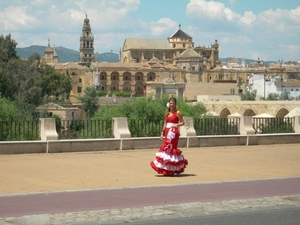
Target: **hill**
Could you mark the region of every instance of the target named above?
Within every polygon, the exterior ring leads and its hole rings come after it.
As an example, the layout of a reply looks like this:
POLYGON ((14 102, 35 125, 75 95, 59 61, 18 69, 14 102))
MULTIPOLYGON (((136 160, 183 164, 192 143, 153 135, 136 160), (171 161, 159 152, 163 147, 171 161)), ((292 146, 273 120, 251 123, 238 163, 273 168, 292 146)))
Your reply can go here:
MULTIPOLYGON (((55 47, 55 50, 59 57, 59 62, 78 62, 79 55, 79 51, 77 51, 63 47, 59 46, 61 47, 55 47)), ((21 48, 16 48, 17 54, 20 58, 27 58, 36 53, 40 55, 40 57, 43 57, 46 46, 32 45, 32 46, 21 48)), ((100 53, 99 56, 99 62, 118 62, 119 60, 119 54, 115 53, 108 52, 106 53, 100 53)))
MULTIPOLYGON (((60 46, 61 47, 55 47, 55 50, 59 57, 59 62, 78 62, 79 55, 79 51, 77 51, 60 46)), ((36 53, 43 57, 46 46, 33 45, 28 47, 22 48, 16 48, 17 53, 19 57, 23 58, 27 58, 36 53)), ((107 53, 100 53, 99 56, 99 62, 119 62, 119 54, 110 52, 105 52, 107 53)), ((255 62, 257 62, 257 60, 249 59, 245 59, 245 63, 247 64, 255 62)), ((232 57, 229 57, 225 58, 220 58, 221 62, 226 62, 233 58, 232 57)), ((265 63, 274 63, 274 61, 265 61, 265 63)), ((241 62, 242 58, 236 58, 241 62)))

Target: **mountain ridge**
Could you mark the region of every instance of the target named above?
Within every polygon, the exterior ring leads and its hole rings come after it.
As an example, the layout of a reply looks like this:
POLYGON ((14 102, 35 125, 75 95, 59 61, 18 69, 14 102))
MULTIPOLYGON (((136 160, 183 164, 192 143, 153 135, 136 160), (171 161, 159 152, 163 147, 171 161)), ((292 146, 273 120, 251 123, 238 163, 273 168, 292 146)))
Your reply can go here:
MULTIPOLYGON (((60 46, 58 47, 54 47, 56 52, 59 57, 59 62, 78 62, 79 55, 79 51, 73 50, 60 46)), ((43 57, 44 55, 45 50, 47 46, 34 45, 30 45, 32 46, 21 48, 16 47, 17 55, 21 58, 27 58, 36 53, 40 55, 40 57, 43 57)), ((117 53, 109 52, 105 52, 103 53, 99 53, 98 60, 98 62, 119 62, 119 54, 117 53)), ((246 64, 256 62, 259 60, 248 59, 244 59, 246 64)), ((219 59, 223 62, 227 62, 234 57, 227 57, 219 59)), ((274 63, 274 61, 264 61, 267 63, 274 63)), ((235 58, 240 61, 243 59, 241 58, 235 58)))
MULTIPOLYGON (((59 58, 58 57, 59 62, 78 62, 79 56, 79 51, 73 50, 60 46, 54 48, 59 58)), ((27 58, 36 53, 41 57, 45 56, 44 55, 45 50, 47 46, 34 45, 30 45, 32 46, 21 48, 16 48, 17 55, 21 58, 27 58)), ((107 53, 100 53, 98 57, 99 57, 99 62, 118 62, 119 60, 119 54, 110 52, 105 52, 107 53)))

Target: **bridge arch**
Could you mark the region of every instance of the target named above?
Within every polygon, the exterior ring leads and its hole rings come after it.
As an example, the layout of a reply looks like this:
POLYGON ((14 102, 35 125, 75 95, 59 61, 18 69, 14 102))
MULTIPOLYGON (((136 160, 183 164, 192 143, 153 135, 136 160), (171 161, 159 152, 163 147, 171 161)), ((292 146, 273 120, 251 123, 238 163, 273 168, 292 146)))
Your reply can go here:
POLYGON ((227 118, 227 116, 231 114, 228 108, 226 108, 226 107, 222 109, 220 113, 220 118, 227 118))
POLYGON ((275 117, 278 118, 282 118, 288 114, 289 113, 288 109, 287 109, 284 107, 283 107, 279 109, 275 112, 275 117))
POLYGON ((243 116, 255 116, 256 114, 252 109, 248 109, 244 112, 243 116))

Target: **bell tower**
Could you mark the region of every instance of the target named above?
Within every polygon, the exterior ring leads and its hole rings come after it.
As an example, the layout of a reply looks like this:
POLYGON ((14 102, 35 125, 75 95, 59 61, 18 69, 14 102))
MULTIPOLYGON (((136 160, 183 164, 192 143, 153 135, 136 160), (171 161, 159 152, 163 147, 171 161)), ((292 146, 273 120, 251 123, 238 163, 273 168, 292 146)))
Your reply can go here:
POLYGON ((82 30, 82 33, 80 39, 80 45, 79 64, 86 64, 84 65, 90 64, 90 63, 95 61, 94 56, 94 38, 92 34, 89 20, 86 13, 86 19, 85 17, 83 26, 82 30))

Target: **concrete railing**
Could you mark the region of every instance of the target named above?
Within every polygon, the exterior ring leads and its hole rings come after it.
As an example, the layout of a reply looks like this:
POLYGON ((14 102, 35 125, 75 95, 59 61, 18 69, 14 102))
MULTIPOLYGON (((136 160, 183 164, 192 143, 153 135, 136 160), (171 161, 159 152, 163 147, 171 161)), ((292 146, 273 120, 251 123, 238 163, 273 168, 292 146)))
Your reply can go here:
MULTIPOLYGON (((14 154, 37 153, 48 153, 71 152, 85 152, 98 151, 121 150, 152 149, 158 149, 162 143, 159 139, 159 137, 151 137, 131 138, 126 118, 114 118, 114 129, 121 129, 121 131, 116 132, 114 131, 115 138, 91 139, 80 139, 60 140, 54 139, 53 129, 52 125, 47 126, 48 123, 44 121, 41 127, 44 131, 44 138, 40 141, 28 141, 6 142, 0 142, 0 154, 14 154), (47 128, 52 131, 48 133, 47 128)), ((295 118, 295 122, 294 127, 295 133, 269 134, 254 134, 249 123, 249 117, 241 118, 240 129, 240 135, 225 135, 203 136, 197 136, 193 125, 193 121, 191 117, 184 117, 185 122, 185 126, 180 127, 180 131, 181 135, 178 146, 180 148, 207 147, 224 146, 262 145, 283 144, 293 144, 300 143, 300 117, 295 118)))
POLYGON ((42 141, 54 140, 58 140, 58 135, 56 131, 56 127, 55 120, 54 118, 41 118, 40 121, 40 137, 42 141))

